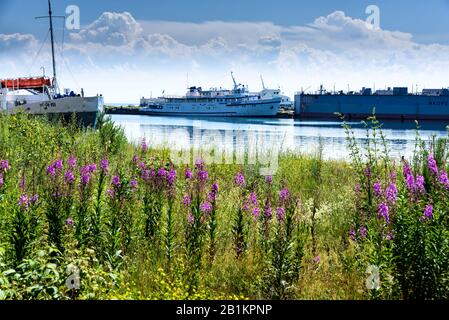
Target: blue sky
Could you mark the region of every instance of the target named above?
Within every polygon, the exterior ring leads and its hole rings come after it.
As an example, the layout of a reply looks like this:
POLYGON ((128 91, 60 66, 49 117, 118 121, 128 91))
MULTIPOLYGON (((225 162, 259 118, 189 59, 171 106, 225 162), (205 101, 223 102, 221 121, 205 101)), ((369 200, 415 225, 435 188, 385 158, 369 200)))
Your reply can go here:
MULTIPOLYGON (((316 0, 312 1, 286 0, 275 1, 271 0, 193 0, 189 1, 177 0, 156 1, 152 0, 131 0, 127 1, 119 0, 53 0, 54 12, 61 15, 69 4, 77 4, 81 10, 81 24, 88 24, 105 11, 121 12, 127 11, 133 14, 134 18, 138 20, 163 20, 189 22, 198 22, 214 20, 231 21, 270 21, 280 25, 293 25, 311 23, 316 17, 326 15, 336 10, 341 10, 351 17, 364 19, 366 7, 371 4, 379 5, 382 15, 382 27, 389 30, 398 30, 411 33, 419 40, 425 42, 439 41, 449 43, 449 0, 430 0, 426 1, 410 0, 316 0)), ((47 11, 46 0, 0 0, 1 17, 0 22, 0 32, 4 33, 25 32, 35 32, 39 30, 39 24, 33 18, 38 15, 45 15, 47 11)))
MULTIPOLYGON (((65 31, 64 53, 61 49, 62 21, 55 22, 56 29, 58 73, 61 85, 77 89, 83 87, 87 93, 102 92, 109 102, 136 102, 140 96, 157 95, 163 91, 181 95, 188 83, 206 86, 229 86, 231 70, 254 91, 260 88, 259 74, 263 74, 270 87, 280 86, 289 96, 302 88, 314 90, 322 83, 328 88, 346 89, 348 85, 354 88, 365 86, 381 87, 399 85, 426 87, 448 87, 447 76, 449 72, 449 0, 408 1, 404 0, 323 0, 305 1, 283 0, 208 1, 204 0, 168 0, 162 1, 144 0, 52 0, 54 14, 63 15, 68 5, 76 4, 81 10, 81 30, 65 31), (365 10, 368 5, 377 5, 380 10, 380 29, 371 30, 365 23, 366 15, 365 10)), ((41 66, 50 69, 48 40, 41 49, 41 44, 47 33, 47 21, 33 19, 47 13, 47 0, 0 0, 0 78, 38 74, 41 66)))

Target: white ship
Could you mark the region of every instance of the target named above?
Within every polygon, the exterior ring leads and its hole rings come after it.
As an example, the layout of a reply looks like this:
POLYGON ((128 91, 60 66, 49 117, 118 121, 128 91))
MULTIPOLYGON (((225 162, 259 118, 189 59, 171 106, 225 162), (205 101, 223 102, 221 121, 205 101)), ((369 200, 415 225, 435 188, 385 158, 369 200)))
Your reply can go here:
POLYGON ((262 88, 264 88, 258 94, 264 99, 268 99, 276 97, 280 97, 281 99, 280 106, 282 109, 289 110, 293 110, 294 108, 294 104, 290 97, 283 95, 280 89, 272 89, 266 88, 263 79, 261 75, 262 88))
POLYGON ((82 125, 95 127, 97 116, 103 110, 104 102, 102 96, 84 97, 83 89, 80 94, 76 94, 72 91, 66 90, 64 94, 60 94, 56 76, 56 68, 54 48, 53 26, 51 5, 50 0, 48 0, 51 42, 53 69, 53 79, 44 76, 36 77, 26 77, 0 80, 0 108, 5 113, 13 114, 20 112, 24 112, 36 115, 47 115, 51 118, 61 118, 67 120, 71 118, 73 113, 82 125))
POLYGON ((269 117, 277 115, 281 101, 281 97, 263 97, 259 94, 255 94, 249 93, 248 88, 240 84, 237 84, 233 76, 234 87, 232 90, 220 89, 216 89, 204 90, 200 87, 190 87, 186 95, 182 97, 162 97, 152 101, 145 100, 141 99, 141 106, 140 110, 146 114, 190 116, 209 116, 232 117, 269 117))

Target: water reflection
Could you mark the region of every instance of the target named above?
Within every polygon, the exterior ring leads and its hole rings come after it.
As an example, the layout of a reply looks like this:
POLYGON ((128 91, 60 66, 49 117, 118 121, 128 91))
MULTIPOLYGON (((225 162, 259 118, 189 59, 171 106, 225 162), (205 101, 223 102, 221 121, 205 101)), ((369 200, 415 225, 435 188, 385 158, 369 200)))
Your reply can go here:
MULTIPOLYGON (((205 118, 144 116, 124 115, 111 115, 112 120, 123 127, 129 140, 136 142, 144 137, 154 145, 167 145, 174 148, 184 148, 195 145, 214 147, 225 152, 239 147, 249 149, 256 143, 258 147, 267 148, 278 148, 280 152, 307 153, 312 153, 316 151, 320 140, 322 141, 324 157, 330 159, 348 159, 348 153, 346 139, 346 134, 341 122, 335 121, 304 121, 288 119, 234 118, 221 118, 217 117, 205 118)), ((382 121, 385 136, 392 156, 410 158, 414 149, 417 123, 411 121, 405 122, 395 121, 382 121)), ((448 123, 432 121, 419 122, 421 138, 427 141, 434 135, 439 137, 447 136, 446 127, 448 123)), ((358 142, 366 144, 366 131, 362 122, 349 122, 351 127, 358 142)))

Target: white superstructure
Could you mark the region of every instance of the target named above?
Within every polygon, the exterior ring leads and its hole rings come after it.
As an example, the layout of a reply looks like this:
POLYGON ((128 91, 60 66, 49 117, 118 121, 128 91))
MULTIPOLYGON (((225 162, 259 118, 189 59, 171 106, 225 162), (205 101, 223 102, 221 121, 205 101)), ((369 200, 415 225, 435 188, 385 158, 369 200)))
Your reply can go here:
POLYGON ((171 115, 215 116, 234 117, 255 117, 274 116, 278 113, 281 101, 281 97, 263 97, 259 94, 253 94, 249 93, 248 88, 240 84, 237 84, 233 77, 234 87, 232 90, 222 89, 216 89, 204 90, 200 87, 190 87, 186 95, 182 97, 163 97, 145 106, 140 108, 140 110, 150 114, 171 115))

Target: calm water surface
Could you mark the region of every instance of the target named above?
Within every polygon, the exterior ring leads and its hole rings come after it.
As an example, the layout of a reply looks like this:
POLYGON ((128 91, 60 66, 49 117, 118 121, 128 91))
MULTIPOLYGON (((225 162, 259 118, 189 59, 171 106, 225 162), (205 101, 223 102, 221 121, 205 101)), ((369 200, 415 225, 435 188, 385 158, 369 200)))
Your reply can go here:
MULTIPOLYGON (((137 143, 144 137, 154 146, 169 146, 173 148, 186 148, 190 146, 212 147, 224 152, 257 150, 261 152, 275 148, 278 152, 315 153, 321 140, 324 156, 328 159, 348 159, 348 152, 346 138, 346 134, 341 122, 309 121, 273 118, 268 119, 240 118, 205 118, 150 116, 118 115, 110 115, 113 121, 124 128, 127 138, 131 141, 137 143)), ((388 143, 390 154, 394 157, 411 157, 415 145, 416 127, 415 122, 392 122, 383 122, 383 131, 388 143)), ((423 140, 430 140, 432 136, 442 137, 447 135, 446 127, 449 123, 432 121, 420 123, 420 134, 423 140)), ((366 130, 361 122, 350 122, 356 138, 360 144, 366 143, 366 130)))

